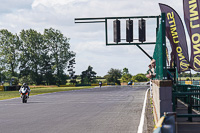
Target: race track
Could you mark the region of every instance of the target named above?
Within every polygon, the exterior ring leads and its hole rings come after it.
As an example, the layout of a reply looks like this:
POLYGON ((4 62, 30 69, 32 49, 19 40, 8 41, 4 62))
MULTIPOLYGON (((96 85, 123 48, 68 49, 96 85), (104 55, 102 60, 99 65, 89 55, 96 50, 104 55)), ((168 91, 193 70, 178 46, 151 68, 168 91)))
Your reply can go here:
POLYGON ((140 121, 140 117, 143 105, 145 93, 148 87, 120 86, 113 86, 109 87, 104 87, 100 88, 98 87, 90 89, 62 92, 32 96, 28 99, 28 103, 21 103, 21 98, 0 101, 0 133, 67 133, 137 133, 137 129, 140 121))

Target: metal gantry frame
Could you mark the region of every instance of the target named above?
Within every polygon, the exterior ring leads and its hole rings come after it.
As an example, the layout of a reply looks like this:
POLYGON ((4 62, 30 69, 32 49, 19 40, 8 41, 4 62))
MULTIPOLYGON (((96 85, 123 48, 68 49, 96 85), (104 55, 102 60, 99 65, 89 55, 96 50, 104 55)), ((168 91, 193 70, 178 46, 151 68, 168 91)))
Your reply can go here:
POLYGON ((133 42, 121 43, 118 42, 114 43, 109 43, 108 40, 108 20, 112 20, 127 19, 137 19, 150 18, 157 19, 157 22, 156 35, 159 27, 159 18, 161 18, 160 14, 159 16, 138 16, 122 17, 108 17, 92 18, 75 18, 75 23, 104 23, 105 25, 105 37, 106 41, 105 39, 106 46, 114 46, 118 45, 116 46, 123 45, 135 45, 146 55, 151 59, 153 59, 145 50, 140 47, 140 45, 156 44, 156 42, 145 42, 131 43, 133 42))

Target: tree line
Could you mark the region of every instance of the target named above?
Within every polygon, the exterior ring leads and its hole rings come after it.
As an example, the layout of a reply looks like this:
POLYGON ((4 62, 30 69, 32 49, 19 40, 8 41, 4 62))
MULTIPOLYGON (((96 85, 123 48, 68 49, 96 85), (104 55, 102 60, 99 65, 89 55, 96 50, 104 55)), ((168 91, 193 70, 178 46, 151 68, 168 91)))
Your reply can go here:
MULTIPOLYGON (((43 84, 48 85, 55 85, 66 84, 67 79, 71 78, 72 83, 77 83, 75 78, 79 76, 74 74, 73 68, 75 53, 70 50, 69 38, 65 37, 60 31, 52 28, 48 29, 44 29, 44 31, 42 34, 34 29, 22 30, 18 35, 10 32, 6 29, 0 30, 0 71, 1 81, 12 81, 13 85, 17 85, 19 83, 23 83, 39 85, 43 84), (64 72, 67 68, 71 75, 68 75, 64 72), (69 64, 71 60, 71 65, 69 64)), ((124 68, 123 71, 116 69, 111 68, 108 72, 103 78, 109 83, 116 83, 120 84, 119 78, 123 82, 127 82, 131 81, 136 82, 147 81, 147 80, 144 74, 140 74, 133 76, 129 73, 127 68, 124 68)), ((98 83, 96 75, 97 73, 93 71, 93 67, 89 66, 87 70, 83 71, 80 76, 81 80, 81 84, 98 83)))
POLYGON ((129 81, 136 82, 144 82, 148 81, 148 78, 146 78, 145 74, 140 73, 136 75, 134 75, 134 76, 130 74, 128 68, 124 68, 122 72, 120 69, 115 69, 111 68, 108 72, 107 75, 104 76, 107 81, 109 82, 113 82, 119 84, 121 83, 119 82, 131 82, 129 81), (120 78, 121 80, 121 81, 119 80, 120 78))
POLYGON ((50 85, 55 84, 62 84, 66 82, 67 76, 64 71, 67 67, 68 62, 71 58, 75 57, 75 52, 68 50, 70 49, 69 38, 65 37, 60 31, 52 28, 44 29, 43 35, 40 33, 33 29, 23 30, 18 35, 12 33, 5 29, 0 30, 0 62, 1 80, 6 80, 15 79, 16 85, 19 81, 21 83, 25 82, 29 84, 37 84, 35 85, 44 84, 50 85))
POLYGON ((191 77, 189 76, 194 77, 200 77, 200 73, 191 74, 193 73, 189 74, 191 73, 181 72, 183 73, 179 74, 179 77, 191 77))
MULTIPOLYGON (((120 85, 120 82, 127 82, 127 83, 131 81, 134 82, 144 82, 148 81, 148 78, 146 78, 146 75, 141 73, 138 74, 133 76, 130 74, 128 68, 124 68, 123 71, 119 69, 117 69, 111 68, 103 78, 106 79, 107 84, 108 83, 116 83, 120 85)), ((81 79, 81 83, 83 84, 96 83, 99 81, 96 79, 102 79, 102 77, 98 77, 98 78, 96 77, 96 73, 97 72, 93 71, 93 67, 89 66, 87 70, 83 71, 81 75, 80 74, 81 79)))

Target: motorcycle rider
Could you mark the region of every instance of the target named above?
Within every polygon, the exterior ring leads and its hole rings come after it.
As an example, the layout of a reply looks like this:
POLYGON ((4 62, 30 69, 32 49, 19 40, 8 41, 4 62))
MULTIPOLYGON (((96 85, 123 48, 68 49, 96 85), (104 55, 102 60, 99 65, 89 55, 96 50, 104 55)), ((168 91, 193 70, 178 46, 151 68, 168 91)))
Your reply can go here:
POLYGON ((19 91, 20 93, 22 88, 24 88, 22 87, 27 88, 28 92, 28 96, 29 98, 30 91, 31 91, 29 87, 26 83, 23 83, 23 84, 20 89, 19 91))
POLYGON ((102 82, 100 80, 99 83, 100 89, 102 85, 102 82))

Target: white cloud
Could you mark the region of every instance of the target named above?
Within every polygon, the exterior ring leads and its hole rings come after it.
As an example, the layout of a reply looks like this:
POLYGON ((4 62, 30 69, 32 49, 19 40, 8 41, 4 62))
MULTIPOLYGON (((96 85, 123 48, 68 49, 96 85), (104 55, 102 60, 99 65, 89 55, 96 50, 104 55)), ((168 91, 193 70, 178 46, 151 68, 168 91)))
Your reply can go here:
POLYGON ((20 9, 30 9, 31 7, 31 3, 32 5, 33 0, 19 0, 21 1, 17 0, 1 0, 0 9, 0 14, 4 14, 14 12, 20 9))
MULTIPOLYGON (((52 27, 59 30, 69 38, 71 38, 70 42, 71 46, 71 50, 77 53, 76 61, 77 63, 75 67, 78 75, 90 65, 97 71, 97 74, 102 76, 105 75, 110 68, 117 68, 122 69, 125 67, 129 68, 129 71, 133 74, 141 73, 145 73, 148 65, 150 61, 148 57, 143 53, 135 46, 105 46, 105 39, 104 24, 74 24, 74 18, 83 17, 101 17, 124 16, 139 16, 160 15, 160 10, 158 4, 159 2, 167 4, 175 9, 180 15, 183 19, 182 3, 178 0, 139 0, 141 1, 135 0, 86 0, 19 0, 4 0, 0 6, 0 27, 5 28, 14 33, 19 33, 23 29, 29 29, 31 28, 41 32, 46 28, 52 27)), ((155 41, 155 31, 156 21, 147 18, 147 37, 148 41, 155 41)), ((151 56, 153 53, 154 45, 149 46, 142 46, 151 56)), ((112 41, 112 20, 109 24, 109 36, 112 41)), ((136 19, 134 26, 135 29, 137 29, 137 21, 136 19)), ((136 30, 133 37, 137 38, 137 32, 136 30)), ((121 36, 125 39, 125 34, 121 36)), ((122 26, 123 29, 126 26, 122 26)))

